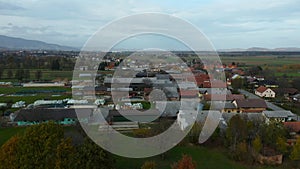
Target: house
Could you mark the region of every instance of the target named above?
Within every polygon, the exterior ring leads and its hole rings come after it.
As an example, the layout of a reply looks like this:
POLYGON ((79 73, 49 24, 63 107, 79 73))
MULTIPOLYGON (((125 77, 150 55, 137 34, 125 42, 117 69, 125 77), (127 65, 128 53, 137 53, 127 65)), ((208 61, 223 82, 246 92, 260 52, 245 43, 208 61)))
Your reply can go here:
POLYGON ((262 86, 258 87, 255 91, 255 94, 261 97, 271 98, 275 98, 275 94, 276 94, 273 90, 264 86, 262 86))
POLYGON ((21 109, 14 113, 15 114, 15 118, 11 120, 17 123, 18 126, 23 126, 37 124, 44 122, 50 121, 54 121, 60 124, 67 125, 71 125, 76 123, 76 121, 84 122, 88 122, 89 118, 92 116, 93 110, 94 109, 75 109, 77 110, 70 108, 35 108, 31 109, 21 109))
POLYGON ((297 95, 294 95, 290 97, 292 101, 296 102, 300 102, 300 94, 295 94, 297 95))
POLYGON ((296 144, 297 140, 298 137, 299 139, 300 135, 300 122, 298 121, 296 122, 284 122, 283 124, 287 130, 288 130, 291 137, 291 138, 287 140, 287 142, 290 146, 294 146, 296 144))
POLYGON ((243 99, 239 100, 235 100, 232 102, 238 110, 236 111, 239 113, 260 113, 266 110, 267 109, 267 105, 265 101, 262 99, 243 99))
POLYGON ((146 111, 142 112, 137 110, 132 110, 128 109, 126 110, 109 110, 109 112, 106 118, 106 121, 111 124, 115 123, 116 122, 128 122, 132 121, 133 122, 150 122, 154 121, 160 117, 161 116, 161 112, 159 110, 155 109, 150 109, 146 111))
POLYGON ((225 95, 219 94, 206 94, 204 95, 203 96, 205 101, 231 101, 236 100, 245 99, 244 95, 240 94, 229 94, 225 95))
POLYGON ((285 122, 290 121, 297 118, 297 116, 290 111, 280 110, 278 111, 264 111, 261 113, 265 116, 266 120, 266 123, 269 123, 271 121, 281 122, 285 122))
POLYGON ((283 125, 291 132, 300 134, 300 122, 299 121, 297 122, 284 122, 283 125))
POLYGON ((298 94, 299 92, 297 89, 293 88, 276 88, 272 90, 278 95, 283 96, 287 98, 291 97, 290 96, 298 94))
POLYGON ((268 88, 275 88, 279 87, 277 83, 275 81, 271 80, 261 80, 263 81, 258 81, 255 85, 255 87, 264 86, 268 88))
POLYGON ((195 98, 199 97, 199 91, 197 90, 180 90, 180 94, 181 98, 195 98))

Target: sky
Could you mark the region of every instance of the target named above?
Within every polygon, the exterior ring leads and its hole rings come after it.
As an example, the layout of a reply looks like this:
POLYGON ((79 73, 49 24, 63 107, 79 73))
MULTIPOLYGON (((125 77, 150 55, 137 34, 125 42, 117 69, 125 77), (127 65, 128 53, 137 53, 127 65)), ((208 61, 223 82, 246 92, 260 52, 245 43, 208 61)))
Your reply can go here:
MULTIPOLYGON (((10 36, 43 41, 51 43, 76 47, 82 47, 89 38, 100 28, 117 19, 126 16, 147 12, 156 12, 163 13, 178 17, 191 23, 204 33, 216 49, 246 48, 257 47, 273 48, 284 47, 300 47, 300 0, 253 0, 249 1, 241 0, 189 0, 185 1, 181 0, 124 0, 48 0, 0 0, 0 34, 10 36)), ((169 43, 167 39, 154 40, 148 37, 127 40, 127 44, 140 48, 146 46, 165 45, 166 48, 176 46, 174 43, 169 43), (164 41, 162 44, 158 43, 164 41)), ((126 48, 126 43, 119 47, 126 48)))

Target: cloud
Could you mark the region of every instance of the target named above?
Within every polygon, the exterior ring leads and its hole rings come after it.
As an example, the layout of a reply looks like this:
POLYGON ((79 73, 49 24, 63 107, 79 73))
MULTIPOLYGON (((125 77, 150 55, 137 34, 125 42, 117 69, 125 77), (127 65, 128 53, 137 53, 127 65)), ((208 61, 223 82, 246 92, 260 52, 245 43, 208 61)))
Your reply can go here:
POLYGON ((101 27, 116 19, 133 14, 145 12, 160 12, 169 14, 183 18, 195 25, 201 30, 210 38, 217 48, 224 48, 247 47, 257 46, 257 43, 276 46, 283 46, 287 44, 294 46, 299 46, 300 42, 300 1, 296 0, 254 0, 250 1, 230 0, 192 0, 188 1, 170 0, 161 1, 157 0, 150 1, 142 0, 131 0, 127 1, 119 0, 89 0, 85 1, 77 0, 10 0, 9 3, 0 0, 0 27, 5 28, 0 30, 1 34, 20 36, 25 38, 36 39, 62 44, 73 46, 82 45, 88 38, 91 35, 101 27), (277 40, 284 37, 284 41, 277 40))

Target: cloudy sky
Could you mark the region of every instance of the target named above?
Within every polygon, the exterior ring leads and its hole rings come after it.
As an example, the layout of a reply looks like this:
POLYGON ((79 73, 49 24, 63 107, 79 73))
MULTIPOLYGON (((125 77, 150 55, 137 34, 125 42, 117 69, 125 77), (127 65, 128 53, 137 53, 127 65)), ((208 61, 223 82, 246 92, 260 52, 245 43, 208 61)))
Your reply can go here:
MULTIPOLYGON (((214 46, 218 49, 259 47, 275 48, 280 47, 300 47, 300 0, 253 0, 249 1, 239 0, 190 0, 186 1, 180 0, 96 0, 10 0, 0 0, 0 34, 4 35, 44 41, 64 45, 80 47, 100 28, 112 21, 125 16, 146 12, 160 12, 179 17, 188 21, 198 27, 211 41, 214 46)), ((148 42, 144 39, 140 44, 148 42)))

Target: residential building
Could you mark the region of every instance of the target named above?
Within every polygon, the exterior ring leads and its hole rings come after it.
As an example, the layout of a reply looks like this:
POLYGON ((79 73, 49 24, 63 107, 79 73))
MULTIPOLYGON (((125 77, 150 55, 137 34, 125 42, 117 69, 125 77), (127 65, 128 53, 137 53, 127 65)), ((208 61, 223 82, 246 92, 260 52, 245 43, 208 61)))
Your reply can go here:
POLYGON ((261 97, 270 98, 275 98, 276 93, 271 89, 264 86, 261 86, 255 90, 255 94, 261 97))

